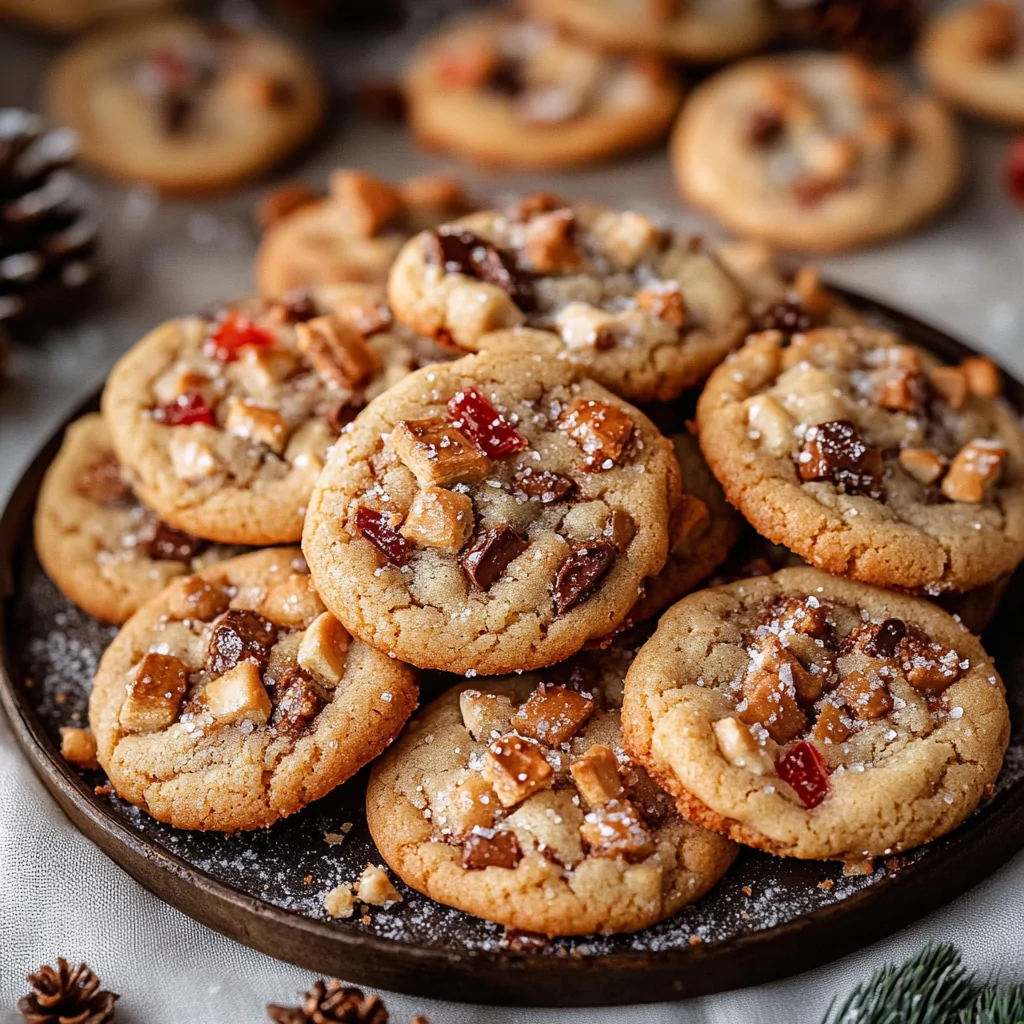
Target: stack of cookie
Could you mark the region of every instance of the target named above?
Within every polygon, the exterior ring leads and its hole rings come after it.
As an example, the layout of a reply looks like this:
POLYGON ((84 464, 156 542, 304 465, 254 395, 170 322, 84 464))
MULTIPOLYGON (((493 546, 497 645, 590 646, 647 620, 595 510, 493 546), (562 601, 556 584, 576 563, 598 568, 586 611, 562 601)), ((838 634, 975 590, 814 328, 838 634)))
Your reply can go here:
MULTIPOLYGON (((740 843, 788 856, 862 861, 917 846, 959 825, 996 779, 1009 735, 1003 684, 977 638, 925 597, 991 585, 1024 558, 1024 433, 1000 397, 999 371, 984 359, 949 367, 890 332, 868 326, 826 291, 811 268, 783 276, 757 244, 712 248, 638 214, 539 195, 418 232, 399 249, 384 292, 370 284, 321 285, 162 324, 121 360, 104 390, 103 417, 73 428, 39 503, 40 549, 102 547, 103 574, 150 578, 153 596, 127 621, 101 661, 89 709, 97 756, 118 794, 175 827, 235 830, 264 826, 318 798, 375 759, 367 792, 368 824, 382 856, 405 883, 437 900, 515 928, 550 935, 639 930, 698 898, 727 871, 740 843), (264 547, 196 570, 182 561, 161 575, 126 537, 136 519, 220 544, 264 547), (812 563, 691 593, 726 559, 743 522, 728 500, 762 536, 812 563), (463 677, 423 677, 446 690, 415 717, 418 669, 463 677)), ((77 596, 58 555, 46 564, 74 600, 77 596)))

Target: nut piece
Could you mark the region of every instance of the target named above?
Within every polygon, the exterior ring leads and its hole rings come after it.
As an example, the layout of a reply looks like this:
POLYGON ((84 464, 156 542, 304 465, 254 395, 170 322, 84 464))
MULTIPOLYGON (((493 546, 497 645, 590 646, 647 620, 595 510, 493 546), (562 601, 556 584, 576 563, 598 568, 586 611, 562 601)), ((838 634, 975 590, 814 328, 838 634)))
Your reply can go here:
POLYGON ((827 635, 829 631, 828 607, 812 595, 804 599, 790 598, 782 601, 777 607, 776 614, 783 626, 799 634, 819 639, 827 635))
POLYGON ((634 805, 627 800, 614 799, 589 811, 580 830, 582 837, 589 847, 590 854, 599 857, 614 857, 621 856, 628 862, 633 863, 644 859, 654 852, 653 837, 634 805))
POLYGON ((432 805, 432 821, 435 827, 440 827, 443 833, 459 839, 478 829, 489 829, 493 826, 498 806, 498 800, 491 787, 479 774, 473 773, 452 789, 442 791, 432 805))
POLYGON ((939 642, 932 642, 919 635, 911 634, 901 642, 897 656, 900 666, 905 674, 909 683, 918 690, 930 692, 940 692, 959 679, 962 672, 958 653, 953 649, 939 642))
POLYGON ((525 226, 523 247, 528 267, 536 273, 567 273, 582 269, 583 257, 574 240, 575 230, 575 216, 570 209, 558 209, 553 211, 540 214, 529 220, 525 226))
POLYGON ((337 686, 344 673, 351 637, 342 624, 329 612, 325 611, 317 617, 304 633, 297 652, 297 663, 306 672, 325 686, 332 688, 337 686))
POLYGON ((476 828, 464 839, 462 847, 462 867, 468 870, 480 870, 491 867, 514 869, 523 856, 515 833, 508 829, 496 830, 488 828, 476 828))
POLYGON ((202 694, 202 702, 213 718, 224 724, 247 720, 257 725, 265 724, 269 719, 272 708, 269 697, 260 677, 259 669, 250 661, 241 661, 233 668, 209 681, 202 694))
POLYGON ((195 619, 203 622, 211 620, 227 608, 230 600, 228 593, 219 583, 208 581, 197 575, 190 575, 174 581, 167 589, 168 615, 173 620, 195 619))
POLYGON ((473 507, 472 501, 468 495, 438 487, 428 486, 416 494, 400 532, 406 539, 419 545, 436 548, 454 553, 462 548, 472 533, 474 524, 473 507))
POLYGON ((97 744, 91 731, 87 728, 67 727, 60 727, 61 742, 60 753, 65 760, 83 769, 97 769, 99 765, 97 759, 97 744))
POLYGON ((546 783, 553 773, 553 769, 544 757, 538 744, 512 734, 506 734, 492 744, 485 755, 481 773, 484 779, 490 783, 503 807, 508 808, 516 805, 546 783))
POLYGON ((188 667, 184 662, 173 656, 150 652, 144 656, 135 671, 133 680, 126 687, 126 697, 119 714, 119 724, 122 731, 128 733, 147 733, 166 729, 176 721, 185 695, 188 677, 188 667))
POLYGON ((359 899, 368 904, 376 906, 383 906, 389 903, 402 902, 402 897, 392 883, 383 865, 374 865, 369 862, 356 884, 355 891, 359 899))
POLYGON ((968 390, 973 396, 984 399, 991 399, 999 397, 1003 392, 1003 384, 1001 371, 992 360, 982 357, 968 357, 961 362, 960 368, 966 378, 968 390))
POLYGON ((569 497, 576 490, 575 482, 569 477, 544 470, 538 470, 531 466, 524 466, 517 470, 515 476, 515 486, 529 497, 539 500, 542 505, 551 504, 569 497))
POLYGON ((201 481, 213 476, 219 472, 221 466, 220 461, 211 446, 199 440, 175 433, 169 441, 169 451, 175 475, 183 481, 192 483, 201 481))
POLYGON ((508 732, 514 711, 510 699, 505 695, 469 689, 460 693, 460 706, 463 722, 473 739, 479 742, 489 740, 508 732))
POLYGON ((348 884, 342 884, 329 891, 324 898, 324 909, 332 917, 342 919, 352 918, 354 912, 355 902, 351 888, 348 884))
POLYGON ((274 387, 292 375, 299 366, 299 360, 293 352, 287 349, 265 346, 245 345, 240 351, 235 370, 247 388, 257 393, 274 387))
POLYGON ((1007 452, 1006 448, 999 441, 978 439, 968 443, 958 452, 942 482, 941 488, 944 495, 954 502, 979 503, 985 500, 986 493, 999 479, 1007 452))
POLYGON ((715 721, 712 726, 722 755, 735 767, 747 770, 757 775, 774 775, 774 762, 771 753, 754 738, 748 725, 733 716, 715 721))
POLYGON ((681 329, 685 324, 687 312, 684 296, 677 285, 670 287, 650 287, 639 290, 635 296, 638 307, 643 310, 664 321, 676 329, 681 329))
POLYGON ((740 720, 750 725, 759 725, 765 728, 773 740, 781 744, 788 743, 806 727, 806 718, 797 701, 797 679, 810 688, 818 685, 808 672, 782 646, 777 636, 769 632, 751 653, 752 663, 743 681, 742 687, 743 697, 736 709, 740 720))
POLYGON ((887 363, 882 370, 876 383, 875 400, 879 406, 888 410, 912 413, 918 410, 923 402, 925 395, 918 351, 908 346, 896 345, 886 351, 887 363))
POLYGON ((839 744, 844 743, 851 733, 851 729, 844 718, 842 711, 836 704, 826 703, 822 708, 812 730, 813 739, 819 743, 826 744, 830 743, 839 744))
POLYGON ((609 747, 595 743, 570 765, 571 775, 584 799, 590 807, 595 807, 621 797, 624 791, 619 773, 618 761, 614 753, 609 747))
POLYGON ((530 542, 519 536, 510 526, 502 526, 487 531, 477 537, 462 553, 459 560, 463 571, 477 589, 486 592, 501 576, 507 567, 528 548, 530 542))
POLYGON ((600 220, 598 225, 604 253, 624 269, 632 269, 653 249, 657 248, 665 236, 648 217, 634 212, 624 211, 620 213, 613 213, 600 220))
POLYGON ((857 671, 845 677, 839 684, 836 691, 837 696, 856 719, 868 721, 883 717, 893 708, 893 701, 885 682, 878 673, 857 671))
POLYGON ((277 640, 277 628, 271 622, 255 612, 242 609, 230 609, 214 620, 207 653, 207 669, 215 675, 223 674, 244 659, 253 662, 260 672, 265 668, 270 649, 277 640))
POLYGON ((930 449, 907 448, 900 451, 898 459, 900 465, 907 473, 924 486, 929 486, 939 480, 945 470, 946 464, 945 459, 938 453, 930 449))
POLYGON ((747 417, 750 428, 757 433, 758 439, 772 454, 780 457, 791 454, 795 444, 794 430, 796 422, 789 412, 771 396, 763 395, 752 399, 747 406, 747 417))
POLYGON ((265 231, 273 224, 317 199, 317 193, 308 185, 300 180, 285 183, 265 194, 257 208, 256 218, 260 230, 265 231))
POLYGON ((491 463, 461 430, 441 417, 419 420, 403 420, 396 425, 389 436, 388 445, 395 454, 413 473, 421 487, 448 487, 456 483, 474 484, 484 479, 491 470, 491 463))
POLYGON ((397 190, 404 205, 415 210, 439 211, 444 210, 461 210, 467 207, 467 197, 462 186, 456 179, 441 175, 420 175, 405 179, 397 186, 397 190))
POLYGON ((260 614, 276 625, 289 628, 307 628, 325 609, 315 590, 312 579, 307 573, 293 573, 283 579, 269 585, 259 607, 260 614))
POLYGON ((815 265, 803 265, 796 270, 792 284, 792 290, 798 297, 806 313, 816 322, 825 322, 835 305, 834 297, 822 286, 820 272, 815 265))
POLYGON ((245 401, 233 396, 228 402, 228 410, 224 425, 226 430, 238 437, 263 444, 277 454, 281 454, 287 445, 288 433, 286 422, 277 412, 245 401))
POLYGON ((380 363, 376 355, 369 347, 363 337, 351 323, 332 314, 319 317, 297 324, 295 328, 298 347, 328 385, 355 391, 380 370, 380 363))
POLYGON ((549 747, 556 747, 572 738, 594 711, 595 703, 591 697, 558 685, 545 686, 541 684, 520 707, 512 718, 511 725, 517 732, 537 740, 549 747))
POLYGON ((930 373, 929 378, 932 388, 940 398, 944 400, 949 407, 955 411, 959 410, 963 407, 968 391, 968 384, 966 376, 960 367, 940 366, 933 369, 930 373))
POLYGON ((352 233, 368 239, 402 213, 403 203, 396 190, 386 183, 362 171, 341 168, 332 173, 329 180, 330 202, 342 215, 352 233))
POLYGON ((619 463, 632 436, 634 429, 634 422, 628 414, 617 406, 602 401, 582 399, 576 400, 565 415, 558 421, 558 427, 576 441, 585 454, 584 467, 589 471, 601 471, 610 469, 619 463))

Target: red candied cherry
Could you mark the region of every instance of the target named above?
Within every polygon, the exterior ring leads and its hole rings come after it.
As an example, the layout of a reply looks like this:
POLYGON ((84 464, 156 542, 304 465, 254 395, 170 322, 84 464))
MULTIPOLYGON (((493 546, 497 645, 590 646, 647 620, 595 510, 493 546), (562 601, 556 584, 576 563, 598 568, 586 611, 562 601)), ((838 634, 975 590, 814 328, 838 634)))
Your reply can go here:
POLYGON ((215 326, 204 346, 204 355, 225 362, 233 362, 239 358, 240 350, 247 346, 267 347, 273 345, 275 340, 272 334, 241 313, 233 311, 215 326))
POLYGON ((392 523, 390 513, 375 510, 365 506, 361 506, 356 510, 355 523, 357 530, 379 550, 390 563, 400 566, 405 565, 411 557, 407 541, 392 523))
POLYGON ((1006 186, 1013 200, 1019 205, 1024 207, 1024 134, 1020 134, 1013 142, 1008 150, 1005 167, 1005 176, 1006 186))
POLYGON ((158 418, 167 425, 174 426, 198 424, 214 425, 214 417, 212 411, 201 394, 192 392, 181 395, 171 403, 158 410, 158 418))
POLYGON ((809 809, 815 807, 823 801, 829 792, 828 767, 824 758, 812 742, 800 741, 788 749, 776 762, 776 769, 780 778, 795 790, 804 806, 809 809))
POLYGON ((448 403, 448 411, 456 426, 466 433, 483 454, 494 460, 504 459, 527 446, 527 441, 508 422, 495 407, 473 387, 456 393, 448 403))

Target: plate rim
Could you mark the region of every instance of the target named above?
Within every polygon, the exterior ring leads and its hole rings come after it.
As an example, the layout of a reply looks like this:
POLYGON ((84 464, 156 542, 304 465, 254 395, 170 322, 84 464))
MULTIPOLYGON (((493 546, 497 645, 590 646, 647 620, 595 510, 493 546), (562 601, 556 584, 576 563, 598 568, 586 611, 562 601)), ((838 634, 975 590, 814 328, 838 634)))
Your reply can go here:
MULTIPOLYGON (((1019 850, 1024 838, 1024 782, 994 798, 982 825, 970 818, 944 840, 947 844, 937 858, 926 855, 844 899, 777 925, 719 941, 655 951, 622 951, 579 957, 538 957, 510 950, 452 950, 428 947, 341 927, 263 901, 232 887, 132 830, 60 755, 34 711, 21 696, 5 635, 9 607, 15 598, 17 544, 29 530, 41 480, 70 422, 99 405, 96 391, 74 409, 48 437, 21 474, 0 517, 0 702, 19 746, 40 780, 78 830, 156 897, 233 940, 302 968, 399 993, 458 1002, 509 1006, 570 1007, 621 1005, 684 999, 776 981, 830 963, 906 927, 978 885, 1019 850), (876 912, 881 899, 887 911, 876 912)), ((937 327, 863 293, 830 284, 829 288, 856 309, 910 336, 910 340, 952 360, 983 353, 937 327)), ((1001 366, 1017 412, 1024 408, 1024 385, 1001 366)))

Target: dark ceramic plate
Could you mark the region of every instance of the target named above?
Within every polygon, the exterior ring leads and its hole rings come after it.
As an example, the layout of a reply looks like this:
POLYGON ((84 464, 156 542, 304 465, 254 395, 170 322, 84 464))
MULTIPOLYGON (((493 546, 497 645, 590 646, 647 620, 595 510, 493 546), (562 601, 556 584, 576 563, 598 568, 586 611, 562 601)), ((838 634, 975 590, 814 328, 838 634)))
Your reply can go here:
MULTIPOLYGON (((0 628, 0 695, 19 742, 39 776, 78 828, 145 886, 192 917, 254 948, 317 972, 394 991, 467 1002, 553 1006, 617 1004, 677 999, 775 980, 819 965, 877 940, 958 896, 992 872, 1024 843, 1024 636, 1012 619, 1024 594, 1024 572, 1014 578, 985 640, 1008 686, 1014 726, 1009 754, 994 795, 956 833, 908 856, 887 862, 867 876, 844 878, 840 864, 779 859, 745 850, 725 879, 705 898, 662 924, 634 935, 556 940, 543 949, 525 952, 505 948, 501 928, 439 905, 399 884, 404 902, 347 922, 328 920, 322 909, 323 895, 337 884, 357 878, 369 859, 380 860, 364 823, 364 776, 358 776, 328 797, 266 831, 228 836, 174 831, 112 796, 94 792, 105 780, 100 773, 79 774, 59 756, 59 726, 83 721, 89 683, 99 657, 116 630, 93 621, 66 601, 42 573, 32 548, 31 519, 40 480, 61 442, 59 433, 44 447, 19 484, 0 523, 0 578, 4 584, 0 628), (327 842, 325 835, 346 835, 341 844, 327 842)), ((852 304, 949 360, 960 360, 972 350, 931 327, 857 295, 844 295, 852 304)), ((1008 398, 1024 409, 1024 388, 1008 379, 1008 398)), ((446 685, 443 677, 425 679, 424 701, 446 685)))

